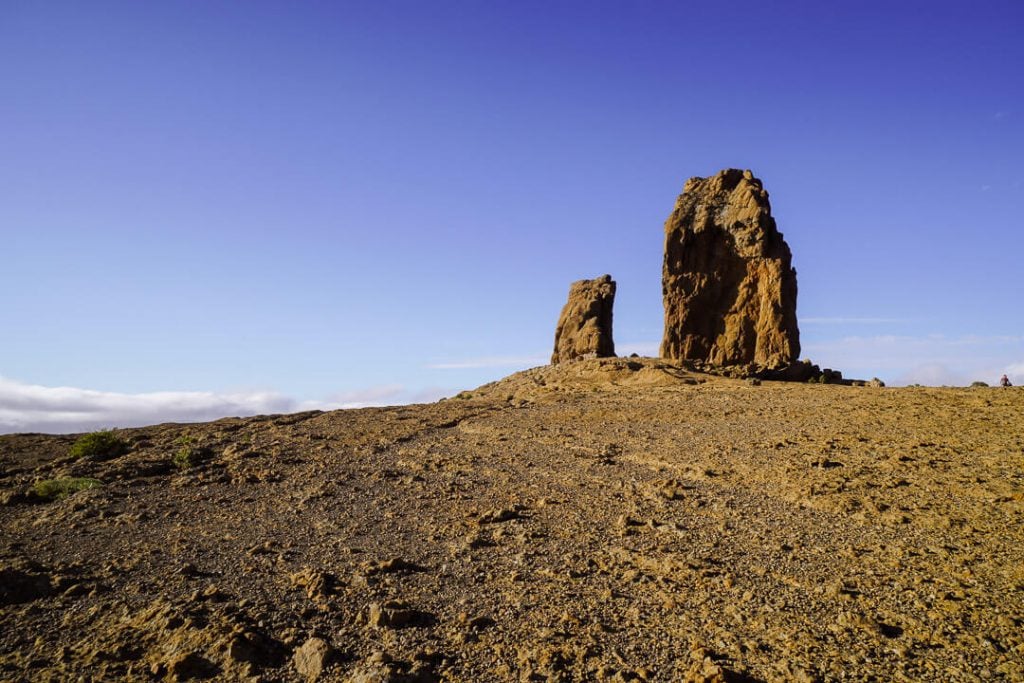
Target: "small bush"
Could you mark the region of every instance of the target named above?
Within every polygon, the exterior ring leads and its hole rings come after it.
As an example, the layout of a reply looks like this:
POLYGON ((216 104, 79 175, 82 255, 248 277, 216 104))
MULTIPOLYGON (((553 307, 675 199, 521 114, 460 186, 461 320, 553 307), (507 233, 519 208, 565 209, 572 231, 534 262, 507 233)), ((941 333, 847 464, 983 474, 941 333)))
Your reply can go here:
POLYGON ((68 454, 76 458, 84 458, 106 459, 113 458, 130 451, 128 443, 112 430, 100 430, 79 437, 71 447, 68 454))
POLYGON ((86 478, 63 477, 58 479, 44 480, 35 483, 32 489, 36 496, 47 500, 62 499, 79 491, 95 488, 102 485, 102 482, 96 479, 86 478))
POLYGON ((987 387, 989 386, 986 382, 982 381, 975 381, 971 383, 970 387, 973 388, 978 388, 987 387))
POLYGON ((197 464, 202 451, 194 443, 192 437, 186 435, 181 437, 175 442, 178 448, 172 457, 172 463, 179 469, 183 470, 191 468, 197 464))

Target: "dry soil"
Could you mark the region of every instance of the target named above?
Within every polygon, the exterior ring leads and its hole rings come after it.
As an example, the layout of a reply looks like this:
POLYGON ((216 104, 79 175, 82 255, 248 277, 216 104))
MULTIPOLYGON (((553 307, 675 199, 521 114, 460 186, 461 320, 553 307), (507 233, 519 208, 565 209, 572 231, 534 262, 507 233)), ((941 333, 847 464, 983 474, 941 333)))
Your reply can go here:
POLYGON ((113 459, 69 458, 74 436, 0 436, 0 680, 124 680, 529 681, 1024 680, 1024 390, 853 387, 746 382, 702 375, 651 359, 616 359, 531 370, 436 404, 161 425, 121 431, 132 450, 113 459), (34 482, 68 476, 96 478, 103 485, 46 503, 23 494, 34 482), (173 462, 185 448, 191 467, 173 462))

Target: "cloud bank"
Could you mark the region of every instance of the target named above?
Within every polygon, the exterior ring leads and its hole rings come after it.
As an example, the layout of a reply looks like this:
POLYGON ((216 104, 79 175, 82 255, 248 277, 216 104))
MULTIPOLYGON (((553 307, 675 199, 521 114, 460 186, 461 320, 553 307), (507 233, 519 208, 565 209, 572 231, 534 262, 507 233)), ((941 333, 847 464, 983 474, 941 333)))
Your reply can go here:
POLYGON ((1008 335, 974 335, 952 336, 935 334, 920 336, 886 335, 868 336, 853 336, 804 344, 803 354, 820 365, 838 368, 851 377, 868 377, 877 375, 892 385, 920 384, 962 386, 978 380, 994 384, 1004 372, 1017 384, 1024 383, 1024 363, 1019 362, 1024 356, 1024 337, 1008 335))
POLYGON ((221 393, 211 392, 157 392, 133 394, 101 391, 70 387, 50 387, 28 384, 0 377, 0 433, 27 432, 59 433, 89 431, 102 428, 139 426, 164 422, 202 422, 230 416, 243 416, 401 404, 411 402, 435 400, 448 392, 442 389, 429 389, 414 394, 400 385, 385 385, 354 392, 340 393, 322 400, 298 400, 275 392, 261 391, 221 393))
MULTIPOLYGON (((70 387, 51 387, 29 384, 0 376, 0 434, 18 432, 68 433, 115 427, 129 427, 166 422, 202 422, 230 416, 243 416, 427 402, 456 393, 451 388, 433 387, 413 392, 396 383, 333 395, 320 400, 299 400, 274 391, 117 393, 70 387)), ((889 384, 964 385, 980 379, 993 385, 1004 372, 1016 385, 1024 385, 1024 336, 912 336, 880 335, 847 337, 804 344, 804 355, 823 366, 838 368, 851 377, 879 376, 889 384)), ((434 364, 428 367, 447 370, 541 365, 547 362, 546 356, 509 356, 466 359, 434 364)), ((657 355, 656 342, 624 343, 617 348, 620 356, 635 352, 645 355, 657 355)))
MULTIPOLYGON (((1016 384, 1024 385, 1024 335, 945 335, 941 334, 909 335, 886 334, 825 337, 819 333, 805 336, 801 357, 808 358, 822 367, 839 369, 848 377, 869 379, 877 376, 893 387, 918 383, 931 386, 964 386, 978 380, 994 384, 1004 372, 1016 384)), ((437 370, 454 370, 506 368, 510 371, 548 363, 547 356, 525 354, 521 356, 496 356, 469 358, 432 363, 425 367, 437 370)), ((852 317, 842 316, 801 319, 800 323, 811 322, 826 329, 832 325, 872 325, 905 322, 909 319, 852 317)), ((650 339, 615 344, 619 357, 637 353, 642 356, 658 357, 659 343, 650 339)))

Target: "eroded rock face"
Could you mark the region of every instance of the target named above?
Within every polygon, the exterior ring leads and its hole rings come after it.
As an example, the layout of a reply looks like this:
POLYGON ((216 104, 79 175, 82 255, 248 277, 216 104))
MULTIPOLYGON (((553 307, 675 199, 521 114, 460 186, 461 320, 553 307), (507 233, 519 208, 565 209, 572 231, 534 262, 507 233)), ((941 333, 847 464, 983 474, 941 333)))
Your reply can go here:
POLYGON ((612 334, 612 312, 616 283, 607 274, 595 279, 578 281, 571 284, 568 300, 562 310, 556 330, 554 351, 551 360, 553 364, 584 358, 616 356, 612 334))
POLYGON ((749 170, 728 169, 710 177, 688 179, 665 226, 666 239, 663 272, 665 326, 660 355, 673 360, 700 360, 716 366, 744 365, 765 369, 785 368, 798 358, 800 348, 796 314, 797 283, 790 250, 772 217, 767 192, 749 170))

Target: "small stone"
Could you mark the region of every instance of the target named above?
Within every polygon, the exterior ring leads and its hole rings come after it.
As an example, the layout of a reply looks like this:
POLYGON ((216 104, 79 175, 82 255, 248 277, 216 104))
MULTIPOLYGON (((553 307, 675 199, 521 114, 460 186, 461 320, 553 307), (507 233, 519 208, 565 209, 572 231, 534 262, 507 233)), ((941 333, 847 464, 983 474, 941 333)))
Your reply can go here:
POLYGON ((426 568, 414 562, 408 561, 397 557, 385 561, 369 563, 365 567, 365 574, 369 576, 380 574, 406 572, 424 572, 426 568))
POLYGON ((480 516, 479 521, 482 524, 499 523, 514 520, 520 518, 520 514, 518 508, 512 507, 492 510, 487 512, 480 516))
POLYGON ((377 628, 391 628, 395 629, 430 621, 432 616, 427 613, 410 608, 406 603, 395 600, 391 600, 383 603, 373 603, 368 606, 368 624, 377 628))
POLYGON ((334 656, 335 652, 331 645, 321 638, 312 637, 296 650, 293 656, 293 662, 298 673, 310 681, 317 680, 326 667, 330 664, 334 656))
POLYGON ((244 634, 238 634, 233 637, 228 646, 227 650, 227 654, 230 659, 239 663, 250 663, 260 661, 260 654, 258 649, 244 634))
POLYGON ((184 576, 193 577, 201 575, 201 573, 195 565, 189 562, 184 562, 178 569, 178 573, 184 576))
POLYGON ((63 594, 66 597, 75 597, 80 596, 86 594, 89 590, 87 587, 79 583, 75 583, 66 589, 63 594))
POLYGON ((468 620, 466 625, 470 631, 481 631, 495 625, 496 623, 492 618, 485 616, 478 616, 468 620))

